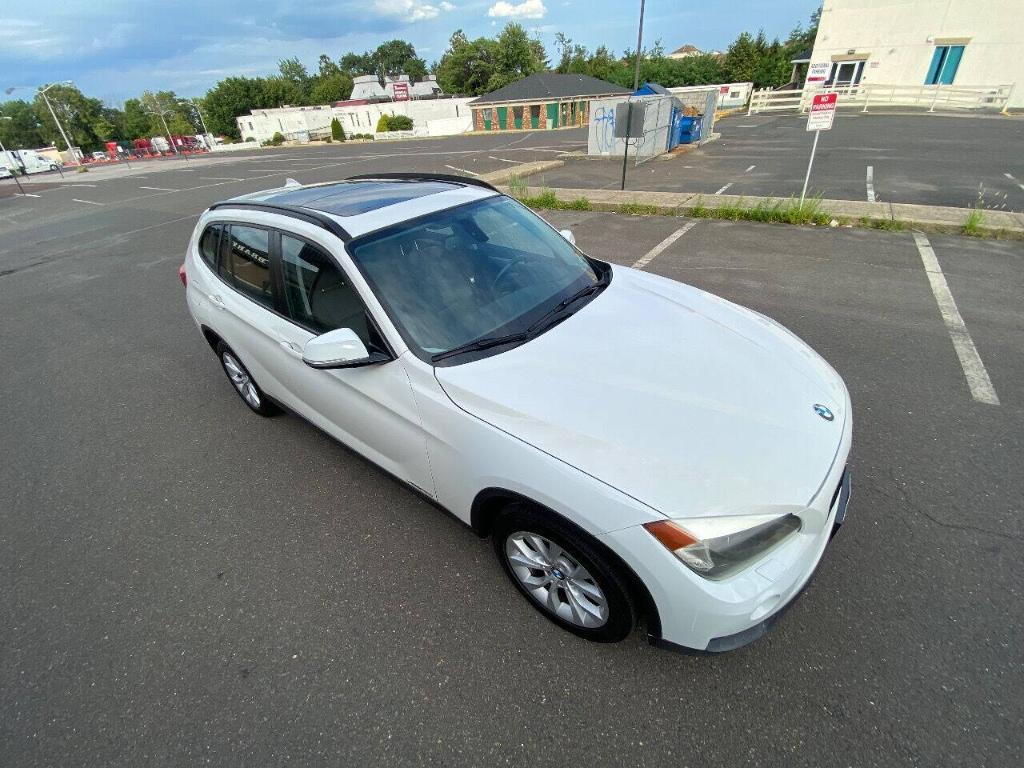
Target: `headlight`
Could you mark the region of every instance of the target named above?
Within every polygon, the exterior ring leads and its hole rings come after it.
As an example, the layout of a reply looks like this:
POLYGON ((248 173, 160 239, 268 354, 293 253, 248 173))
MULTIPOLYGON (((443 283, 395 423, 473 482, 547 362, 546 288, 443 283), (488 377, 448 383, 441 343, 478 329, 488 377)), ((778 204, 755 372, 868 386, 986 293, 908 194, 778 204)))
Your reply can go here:
POLYGON ((763 514, 673 521, 667 520, 644 524, 645 529, 690 569, 707 579, 720 579, 730 574, 764 554, 801 527, 801 519, 793 514, 763 514))

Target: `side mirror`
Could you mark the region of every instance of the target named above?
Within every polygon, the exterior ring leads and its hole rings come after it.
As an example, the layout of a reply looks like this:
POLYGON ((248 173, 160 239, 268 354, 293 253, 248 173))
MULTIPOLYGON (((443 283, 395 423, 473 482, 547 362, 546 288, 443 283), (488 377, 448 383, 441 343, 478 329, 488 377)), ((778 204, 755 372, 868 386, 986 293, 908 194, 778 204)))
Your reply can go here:
POLYGON ((571 230, 564 229, 559 232, 562 237, 571 244, 575 246, 576 244, 575 238, 571 230))
POLYGON ((320 369, 348 367, 374 362, 365 346, 353 330, 346 328, 341 328, 324 333, 311 339, 304 345, 302 359, 309 366, 320 369))

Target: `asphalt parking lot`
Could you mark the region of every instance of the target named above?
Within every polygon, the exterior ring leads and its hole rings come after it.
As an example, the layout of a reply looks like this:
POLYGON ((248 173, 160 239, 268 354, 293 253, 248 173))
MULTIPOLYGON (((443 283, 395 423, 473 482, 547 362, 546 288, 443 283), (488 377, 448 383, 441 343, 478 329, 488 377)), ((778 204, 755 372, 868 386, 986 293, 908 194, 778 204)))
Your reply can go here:
MULTIPOLYGON (((372 764, 955 766, 1015 766, 1024 761, 1022 516, 1024 435, 1024 245, 931 235, 927 236, 999 405, 975 398, 911 233, 804 228, 700 220, 644 267, 746 304, 786 324, 828 358, 851 387, 855 418, 851 514, 809 589, 766 638, 744 650, 722 657, 686 657, 650 648, 641 633, 616 646, 589 645, 547 623, 506 583, 489 544, 294 416, 259 420, 238 400, 187 314, 176 271, 197 213, 219 199, 279 184, 288 175, 311 182, 364 171, 457 165, 450 155, 429 156, 410 145, 393 148, 401 157, 257 166, 221 181, 189 181, 199 170, 165 171, 147 192, 133 179, 95 179, 96 187, 40 189, 40 197, 0 200, 0 304, 3 308, 0 487, 0 762, 14 766, 372 764)), ((572 229, 584 250, 618 264, 633 264, 688 222, 683 219, 553 211, 551 223, 572 229)))
MULTIPOLYGON (((1024 211, 1024 119, 998 116, 900 115, 839 111, 833 130, 821 133, 808 194, 834 199, 967 207, 979 204, 988 209, 1024 211)), ((627 189, 739 195, 789 197, 800 196, 814 135, 806 131, 806 115, 776 114, 734 115, 718 121, 715 129, 722 138, 670 160, 652 160, 628 169, 627 189)), ((569 162, 564 168, 531 178, 531 184, 545 183, 553 187, 620 188, 621 160, 580 159, 569 162)))

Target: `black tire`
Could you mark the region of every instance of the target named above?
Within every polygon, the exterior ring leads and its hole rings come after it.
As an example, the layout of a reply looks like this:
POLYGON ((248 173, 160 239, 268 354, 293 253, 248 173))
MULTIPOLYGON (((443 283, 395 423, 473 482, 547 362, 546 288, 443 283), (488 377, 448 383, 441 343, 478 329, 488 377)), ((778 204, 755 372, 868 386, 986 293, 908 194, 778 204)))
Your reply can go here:
MULTIPOLYGON (((524 503, 515 503, 508 506, 494 523, 492 530, 492 540, 497 557, 512 583, 540 613, 557 625, 583 638, 597 642, 617 642, 627 637, 636 626, 636 608, 626 580, 601 549, 589 536, 554 515, 524 503), (566 557, 585 569, 590 583, 595 584, 603 594, 606 613, 604 623, 597 626, 584 626, 555 613, 539 595, 542 590, 530 591, 517 575, 507 549, 510 539, 524 532, 537 535, 560 548, 566 557)), ((555 601, 561 600, 560 610, 572 613, 572 600, 567 588, 558 588, 555 601)), ((539 568, 529 572, 536 579, 551 579, 551 572, 539 568)), ((515 565, 523 572, 524 565, 520 562, 515 565)))
POLYGON ((255 413, 264 417, 271 417, 280 411, 267 397, 234 351, 223 342, 219 342, 215 350, 232 387, 246 406, 255 413), (232 368, 241 371, 245 378, 244 384, 237 381, 237 377, 232 368))

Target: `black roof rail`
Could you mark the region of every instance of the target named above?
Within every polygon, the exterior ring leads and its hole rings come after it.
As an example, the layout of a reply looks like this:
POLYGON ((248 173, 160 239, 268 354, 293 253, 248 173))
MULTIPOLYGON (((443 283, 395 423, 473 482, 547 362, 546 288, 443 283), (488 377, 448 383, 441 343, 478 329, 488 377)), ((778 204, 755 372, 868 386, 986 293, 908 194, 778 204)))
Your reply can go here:
POLYGON ((351 235, 331 217, 317 210, 308 208, 272 203, 266 201, 228 200, 211 205, 209 210, 232 208, 258 210, 288 216, 320 227, 330 232, 345 242, 351 241, 351 235))
POLYGON ((441 174, 417 172, 386 172, 378 173, 364 174, 348 177, 344 181, 371 180, 435 181, 449 182, 481 187, 497 192, 500 191, 491 184, 479 178, 449 174, 441 174))

